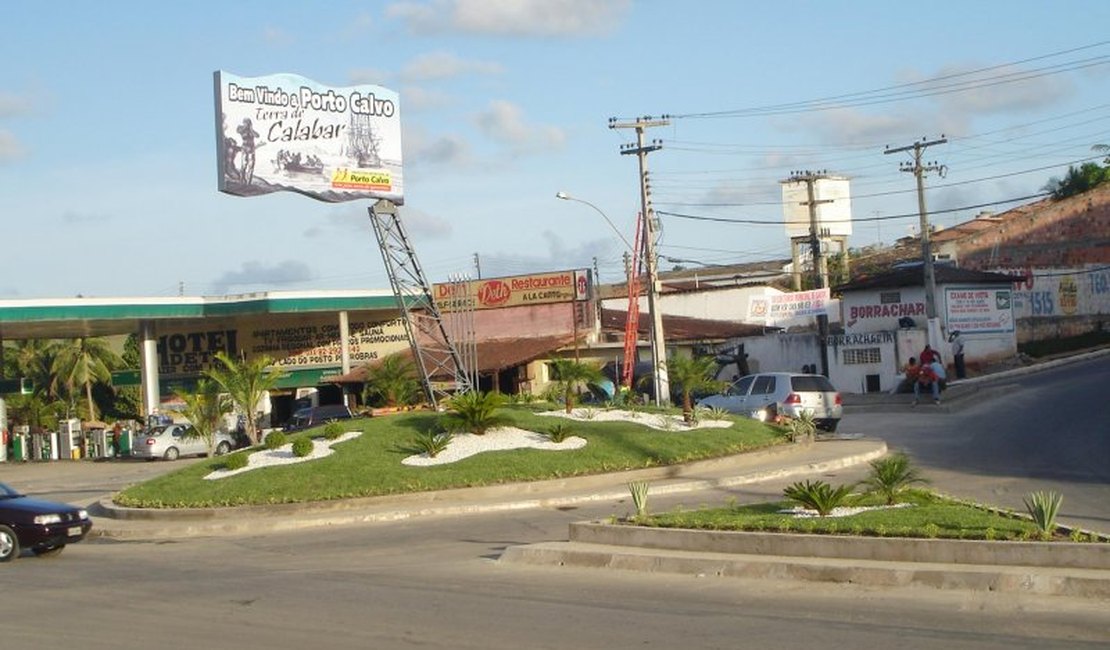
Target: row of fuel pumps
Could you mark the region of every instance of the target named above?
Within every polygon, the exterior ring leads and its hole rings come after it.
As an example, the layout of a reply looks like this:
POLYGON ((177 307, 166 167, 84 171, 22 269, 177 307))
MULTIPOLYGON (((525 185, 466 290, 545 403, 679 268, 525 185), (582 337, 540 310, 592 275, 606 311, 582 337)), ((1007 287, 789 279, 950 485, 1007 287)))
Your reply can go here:
POLYGON ((129 457, 131 448, 131 431, 128 427, 121 430, 118 448, 113 444, 113 431, 101 429, 82 431, 80 421, 76 419, 60 420, 58 431, 31 432, 27 425, 12 427, 10 445, 0 445, 0 460, 17 461, 47 461, 88 458, 92 459, 113 457, 117 455, 129 457), (4 451, 10 452, 8 458, 4 458, 4 451))

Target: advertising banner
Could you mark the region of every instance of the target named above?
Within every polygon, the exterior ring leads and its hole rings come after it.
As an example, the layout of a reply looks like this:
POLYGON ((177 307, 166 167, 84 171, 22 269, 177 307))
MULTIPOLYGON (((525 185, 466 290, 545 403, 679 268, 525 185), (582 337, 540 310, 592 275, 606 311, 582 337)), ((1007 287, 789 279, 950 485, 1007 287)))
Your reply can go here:
POLYGON ((1011 289, 987 288, 945 289, 946 320, 949 332, 957 330, 966 333, 1014 332, 1014 320, 1012 306, 1012 293, 1011 289))
POLYGON ((548 273, 437 284, 433 285, 433 294, 440 311, 447 312, 468 309, 484 309, 565 302, 588 299, 589 295, 590 280, 588 270, 575 270, 548 273))
MULTIPOLYGON (((293 321, 278 322, 273 319, 244 319, 235 328, 198 331, 188 330, 160 332, 157 342, 160 375, 198 374, 211 368, 218 351, 234 357, 242 353, 249 359, 265 355, 274 359, 273 367, 289 369, 341 366, 339 325, 336 318, 324 315, 314 316, 304 315, 293 321)), ((408 348, 409 344, 403 322, 399 319, 384 321, 366 321, 352 317, 348 325, 350 363, 354 367, 408 348)))
POLYGON ((749 301, 749 320, 765 320, 768 324, 798 317, 813 316, 821 314, 827 314, 830 292, 828 288, 790 293, 768 293, 761 297, 753 296, 749 301))
POLYGON ((295 74, 278 74, 248 78, 221 71, 214 72, 218 173, 218 190, 236 196, 251 196, 280 191, 298 192, 322 201, 337 202, 360 199, 384 199, 403 205, 402 150, 398 93, 370 84, 331 88, 295 74))

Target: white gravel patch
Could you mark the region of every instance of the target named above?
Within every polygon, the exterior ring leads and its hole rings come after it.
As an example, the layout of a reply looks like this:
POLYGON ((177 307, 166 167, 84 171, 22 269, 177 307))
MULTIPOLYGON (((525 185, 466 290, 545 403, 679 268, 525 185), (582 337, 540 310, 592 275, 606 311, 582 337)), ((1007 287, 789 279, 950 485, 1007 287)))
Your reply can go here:
POLYGON ((296 464, 330 456, 334 451, 331 447, 339 443, 359 437, 363 432, 356 431, 345 433, 335 440, 329 440, 325 438, 313 438, 313 452, 303 457, 296 457, 292 451, 292 442, 274 450, 261 450, 253 452, 248 455, 248 466, 232 470, 221 469, 213 471, 203 478, 207 480, 214 480, 265 467, 296 464))
POLYGON ((669 431, 690 430, 704 428, 730 428, 734 423, 726 420, 714 420, 700 419, 692 425, 685 423, 681 415, 657 414, 615 409, 575 408, 569 415, 563 410, 557 410, 539 413, 537 415, 546 416, 561 417, 581 421, 620 421, 636 423, 656 429, 669 431))
MULTIPOLYGON (((906 502, 901 504, 864 507, 838 507, 833 509, 826 517, 844 517, 872 510, 891 509, 909 507, 914 505, 906 502)), ((819 517, 817 511, 798 506, 793 508, 779 510, 780 514, 791 514, 798 518, 808 518, 819 517)))
POLYGON ((524 448, 547 450, 570 450, 584 447, 588 442, 579 436, 568 436, 562 443, 554 443, 542 434, 514 427, 497 427, 481 435, 466 433, 454 435, 447 448, 433 457, 429 457, 426 453, 410 456, 402 460, 403 464, 411 466, 431 466, 455 462, 483 452, 524 448))

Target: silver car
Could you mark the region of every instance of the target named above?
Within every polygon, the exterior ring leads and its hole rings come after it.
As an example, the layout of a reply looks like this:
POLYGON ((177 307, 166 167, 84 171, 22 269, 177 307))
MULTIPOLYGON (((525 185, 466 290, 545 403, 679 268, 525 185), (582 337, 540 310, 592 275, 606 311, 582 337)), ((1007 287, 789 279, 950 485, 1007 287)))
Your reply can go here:
MULTIPOLYGON (((183 455, 208 455, 208 446, 204 439, 197 435, 191 426, 183 424, 170 424, 150 428, 136 435, 132 442, 132 456, 140 458, 174 460, 183 455)), ((216 432, 215 455, 224 455, 235 447, 235 441, 228 433, 216 432)))
POLYGON ((769 372, 745 376, 737 380, 721 394, 706 397, 698 401, 698 406, 723 409, 733 413, 768 421, 779 415, 795 418, 803 412, 811 413, 819 429, 830 432, 835 431, 843 414, 842 397, 826 376, 821 375, 778 372, 769 372))

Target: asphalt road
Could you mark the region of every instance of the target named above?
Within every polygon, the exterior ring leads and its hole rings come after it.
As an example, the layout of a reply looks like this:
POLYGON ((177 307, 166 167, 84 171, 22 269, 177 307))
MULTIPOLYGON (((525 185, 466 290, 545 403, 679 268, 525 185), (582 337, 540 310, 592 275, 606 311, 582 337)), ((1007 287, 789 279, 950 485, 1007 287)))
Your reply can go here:
POLYGON ((936 488, 947 493, 1024 512, 1023 499, 1036 490, 1055 490, 1064 496, 1059 518, 1062 522, 1110 534, 1110 422, 1107 418, 1107 379, 1110 375, 1110 355, 1000 380, 982 401, 963 401, 948 414, 926 405, 896 413, 860 413, 844 418, 843 429, 884 439, 891 450, 903 450, 910 454, 936 488))
MULTIPOLYGON (((566 539, 569 522, 630 513, 629 498, 568 509, 546 509, 307 530, 277 535, 128 542, 98 539, 71 546, 55 560, 26 557, 0 568, 0 637, 6 647, 63 648, 329 648, 724 648, 895 647, 901 649, 1105 648, 1110 646, 1110 611, 1105 602, 927 589, 880 589, 771 580, 760 581, 498 564, 496 557, 509 545, 566 539)), ((1096 404, 1107 360, 1014 379, 1013 390, 951 412, 852 415, 843 422, 844 431, 877 435, 912 454, 940 490, 1020 508, 1021 496, 1033 489, 1054 488, 1065 494, 1065 518, 1110 528, 1106 429, 1095 415, 1061 408, 1063 404, 1096 404)), ((161 463, 113 463, 88 469, 86 478, 57 485, 48 466, 0 468, 0 477, 17 470, 44 493, 91 498, 169 466, 161 463)), ((776 497, 784 486, 775 482, 651 500, 653 510, 776 497)), ((863 475, 861 467, 827 476, 832 483, 846 482, 863 475)))

